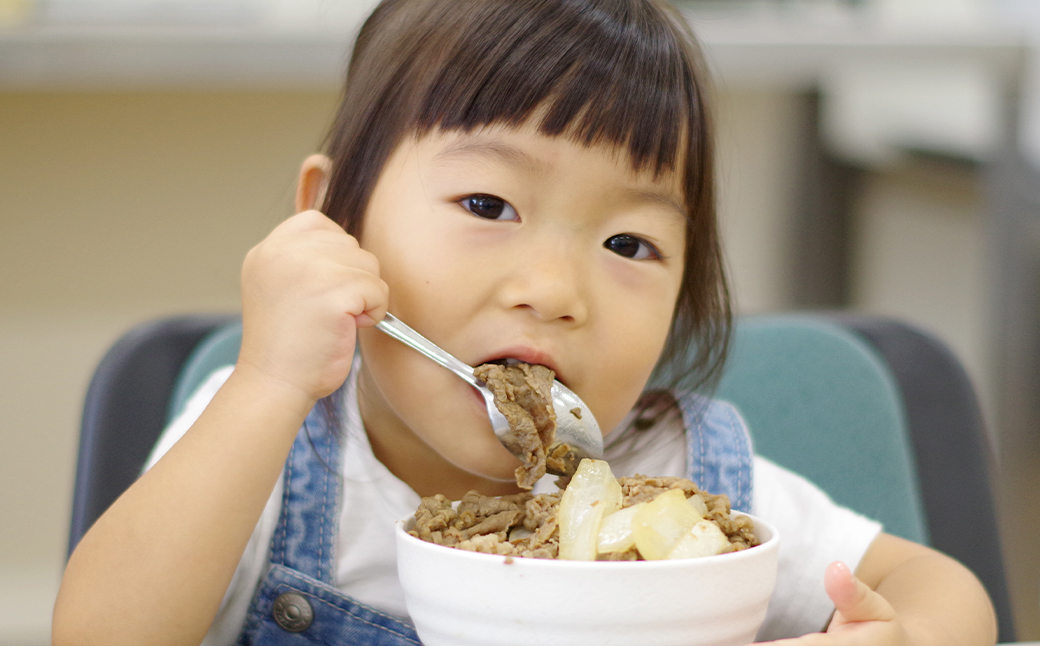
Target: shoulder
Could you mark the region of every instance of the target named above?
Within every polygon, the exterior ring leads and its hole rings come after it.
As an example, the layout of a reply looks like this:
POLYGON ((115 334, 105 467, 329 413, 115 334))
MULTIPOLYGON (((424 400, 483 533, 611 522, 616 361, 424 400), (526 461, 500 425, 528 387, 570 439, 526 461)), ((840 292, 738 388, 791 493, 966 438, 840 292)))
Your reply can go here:
POLYGON ((779 465, 757 454, 754 459, 754 493, 751 512, 777 525, 785 537, 785 542, 792 543, 832 542, 858 545, 862 552, 883 528, 881 524, 833 501, 826 492, 802 476, 779 465))
POLYGON ((747 424, 738 409, 732 404, 726 401, 709 397, 698 393, 675 394, 676 402, 684 417, 688 428, 696 428, 700 426, 710 427, 733 436, 738 436, 750 443, 747 424))
POLYGON ((737 408, 731 403, 696 393, 672 393, 676 407, 681 415, 682 421, 691 442, 711 443, 713 450, 750 455, 753 451, 751 438, 747 424, 737 408))
POLYGON ((636 429, 640 432, 687 432, 694 431, 707 434, 738 438, 742 444, 750 448, 750 440, 746 423, 737 408, 729 402, 694 392, 662 391, 647 391, 637 403, 631 414, 608 437, 625 435, 636 429))
POLYGON ((751 508, 753 491, 753 452, 751 439, 747 426, 738 411, 731 404, 696 394, 681 394, 675 397, 686 429, 688 477, 708 491, 727 494, 734 509, 747 511, 751 508))

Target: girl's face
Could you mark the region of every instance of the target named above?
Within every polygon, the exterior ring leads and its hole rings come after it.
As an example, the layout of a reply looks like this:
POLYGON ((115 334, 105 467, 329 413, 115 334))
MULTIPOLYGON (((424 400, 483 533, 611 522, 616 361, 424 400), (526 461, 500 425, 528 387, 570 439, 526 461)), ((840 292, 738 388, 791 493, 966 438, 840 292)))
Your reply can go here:
MULTIPOLYGON (((685 222, 682 187, 676 174, 634 173, 627 155, 611 146, 582 147, 562 137, 548 138, 528 124, 522 128, 491 127, 470 133, 436 132, 419 140, 408 138, 388 160, 366 211, 361 245, 379 258, 381 277, 390 285, 389 311, 463 361, 473 366, 507 357, 546 365, 587 403, 605 433, 617 425, 633 406, 657 361, 668 332, 683 273, 685 222)), ((501 445, 491 431, 483 398, 463 380, 380 332, 367 328, 358 335, 364 362, 359 384, 362 415, 377 457, 422 495, 437 493, 460 496, 469 488, 505 491, 519 462, 501 445)))

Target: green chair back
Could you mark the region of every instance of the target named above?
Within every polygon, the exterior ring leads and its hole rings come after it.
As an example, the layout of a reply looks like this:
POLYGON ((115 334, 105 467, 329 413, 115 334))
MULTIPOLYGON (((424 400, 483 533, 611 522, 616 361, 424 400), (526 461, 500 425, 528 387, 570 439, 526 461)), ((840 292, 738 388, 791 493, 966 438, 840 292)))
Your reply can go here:
POLYGON ((863 339, 843 327, 812 316, 773 316, 741 318, 736 328, 734 345, 716 396, 735 404, 747 421, 757 453, 809 479, 827 492, 837 502, 883 523, 887 532, 927 544, 928 533, 904 409, 895 380, 879 356, 863 339))
POLYGON ((167 410, 167 423, 173 420, 184 408, 191 396, 212 372, 226 366, 233 365, 237 362, 242 336, 242 325, 239 319, 215 329, 199 343, 185 361, 170 398, 167 410))

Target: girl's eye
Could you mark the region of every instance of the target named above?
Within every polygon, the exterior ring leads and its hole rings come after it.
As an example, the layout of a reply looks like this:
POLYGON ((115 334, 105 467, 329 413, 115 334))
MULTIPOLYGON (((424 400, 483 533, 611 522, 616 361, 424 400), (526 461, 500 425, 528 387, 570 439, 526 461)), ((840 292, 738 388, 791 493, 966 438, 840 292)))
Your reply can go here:
POLYGON ((637 237, 627 234, 620 234, 611 237, 605 241, 603 246, 607 249, 621 256, 637 260, 658 259, 662 257, 659 251, 650 243, 637 237))
POLYGON ((494 196, 481 194, 466 197, 459 201, 463 208, 480 218, 491 220, 519 220, 514 208, 507 202, 494 196))

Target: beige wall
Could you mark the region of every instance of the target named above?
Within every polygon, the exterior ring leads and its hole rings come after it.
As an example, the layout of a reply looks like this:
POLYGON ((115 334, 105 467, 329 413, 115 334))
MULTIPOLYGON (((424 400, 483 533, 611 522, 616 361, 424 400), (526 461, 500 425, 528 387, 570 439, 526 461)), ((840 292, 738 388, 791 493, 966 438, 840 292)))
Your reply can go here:
POLYGON ((807 103, 796 95, 752 92, 730 93, 720 95, 717 107, 718 119, 718 138, 719 214, 735 306, 742 314, 790 309, 792 300, 793 261, 790 241, 794 234, 794 201, 807 103))
POLYGON ((0 646, 47 644, 50 607, 64 560, 81 402, 92 370, 109 345, 124 331, 138 322, 169 313, 237 310, 239 265, 245 252, 289 212, 298 162, 317 148, 337 98, 330 94, 148 94, 116 95, 0 94, 0 492, 0 629, 0 646))
POLYGON ((867 175, 855 202, 852 260, 852 298, 855 308, 905 319, 940 334, 956 351, 982 395, 990 419, 992 371, 988 333, 992 328, 988 316, 994 304, 988 297, 992 280, 980 182, 973 170, 917 163, 867 175))

